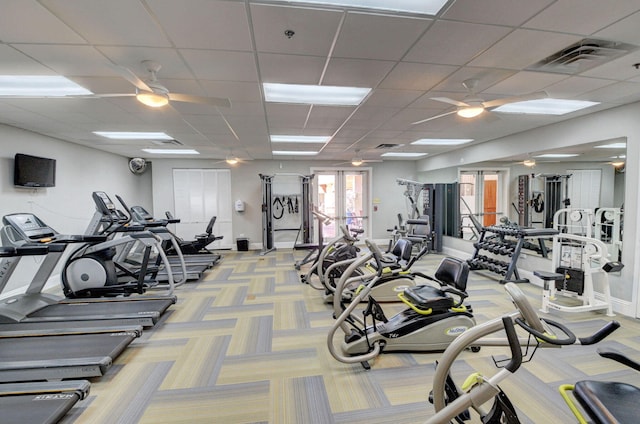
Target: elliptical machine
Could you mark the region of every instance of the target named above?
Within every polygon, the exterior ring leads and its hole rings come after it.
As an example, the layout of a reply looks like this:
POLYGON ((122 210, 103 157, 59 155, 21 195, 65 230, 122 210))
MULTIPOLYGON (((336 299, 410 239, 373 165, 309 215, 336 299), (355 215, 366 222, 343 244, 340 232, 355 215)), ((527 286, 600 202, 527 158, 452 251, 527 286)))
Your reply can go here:
MULTIPOLYGON (((74 251, 67 260, 61 274, 63 290, 66 297, 73 298, 142 294, 158 285, 155 276, 158 270, 157 266, 150 265, 151 253, 158 253, 166 269, 172 269, 161 245, 162 239, 157 235, 145 230, 144 225, 131 224, 131 217, 118 210, 105 192, 94 192, 92 196, 96 205, 96 211, 85 233, 107 235, 110 240, 99 244, 85 244, 74 251), (127 252, 132 244, 142 245, 142 257, 138 267, 132 268, 125 264, 125 258, 120 257, 122 252, 127 252)), ((170 272, 167 285, 164 289, 167 296, 172 295, 175 287, 173 276, 170 272)))
POLYGON ((368 362, 384 352, 401 351, 415 351, 419 352, 442 351, 462 333, 476 324, 470 306, 463 304, 467 297, 466 286, 469 270, 466 262, 453 258, 444 258, 433 278, 420 273, 414 273, 433 283, 404 289, 398 296, 408 307, 387 320, 381 307, 370 294, 383 273, 382 251, 371 241, 365 240, 370 253, 362 256, 350 265, 338 283, 333 302, 334 314, 337 318, 328 335, 327 342, 330 353, 337 360, 346 363, 361 363, 365 369, 371 368, 368 362), (360 276, 349 277, 355 269, 372 259, 376 261, 378 273, 367 281, 360 276), (356 290, 357 294, 349 304, 345 306, 342 301, 342 292, 347 285, 357 284, 359 282, 364 283, 356 290), (365 298, 369 299, 362 318, 354 312, 358 304, 365 298), (344 334, 340 350, 336 349, 333 337, 340 328, 344 334), (367 325, 367 317, 371 317, 372 323, 367 325))

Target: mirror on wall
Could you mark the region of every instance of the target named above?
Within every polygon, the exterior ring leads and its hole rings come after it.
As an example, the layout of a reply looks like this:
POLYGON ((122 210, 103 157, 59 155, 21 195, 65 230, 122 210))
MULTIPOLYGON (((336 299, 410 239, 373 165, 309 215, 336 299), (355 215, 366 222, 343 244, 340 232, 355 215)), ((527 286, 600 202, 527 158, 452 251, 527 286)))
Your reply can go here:
POLYGON ((445 208, 447 215, 458 214, 461 225, 445 227, 445 235, 471 240, 478 240, 480 227, 508 222, 527 227, 540 228, 552 228, 560 224, 560 231, 582 232, 591 231, 594 237, 602 237, 609 243, 616 244, 620 250, 623 227, 625 181, 626 139, 615 139, 596 142, 542 152, 532 152, 496 161, 475 164, 464 168, 458 168, 458 184, 459 199, 447 202, 445 208), (568 227, 579 215, 556 216, 557 211, 568 209, 592 212, 582 214, 575 228, 568 227))

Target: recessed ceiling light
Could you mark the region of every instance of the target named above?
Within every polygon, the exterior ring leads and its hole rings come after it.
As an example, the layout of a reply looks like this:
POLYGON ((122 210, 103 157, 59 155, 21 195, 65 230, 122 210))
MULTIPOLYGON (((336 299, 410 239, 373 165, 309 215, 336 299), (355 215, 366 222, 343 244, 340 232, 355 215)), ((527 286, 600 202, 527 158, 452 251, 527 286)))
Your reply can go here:
POLYGON ((410 158, 419 157, 427 155, 427 153, 406 152, 405 153, 401 152, 388 152, 381 155, 383 157, 401 157, 410 158))
POLYGON ((275 155, 281 155, 300 156, 310 156, 318 154, 318 152, 314 151, 273 151, 272 154, 275 155))
POLYGON ((326 86, 312 85, 288 84, 264 83, 265 100, 269 102, 303 104, 351 106, 359 105, 370 92, 372 88, 350 87, 326 86))
POLYGON ((60 97, 76 95, 92 95, 93 93, 70 80, 61 76, 30 76, 8 75, 0 75, 0 95, 5 96, 28 97, 60 97))
POLYGON ((619 143, 614 143, 603 145, 594 146, 594 148, 604 148, 619 149, 626 148, 626 143, 624 142, 617 142, 619 143))
POLYGON ((579 154, 567 153, 559 153, 555 154, 543 154, 534 156, 534 157, 539 158, 563 158, 574 157, 579 156, 579 154))
POLYGON ((198 151, 191 149, 162 149, 146 148, 141 150, 151 154, 164 154, 187 155, 198 155, 199 153, 198 151))
POLYGON ((546 98, 541 99, 510 103, 501 106, 492 110, 495 112, 529 114, 556 115, 561 115, 573 112, 599 104, 598 102, 546 98))
POLYGON ((432 16, 437 14, 444 6, 448 0, 359 0, 290 0, 286 1, 280 0, 270 0, 267 2, 276 3, 283 3, 290 4, 290 3, 331 6, 353 7, 371 10, 386 11, 420 14, 428 15, 432 16))
POLYGON ((420 139, 413 142, 410 144, 417 145, 427 145, 442 146, 459 145, 471 142, 474 139, 433 139, 423 138, 425 139, 420 139))
POLYGON ((173 137, 170 136, 163 132, 121 132, 99 131, 94 131, 93 133, 100 136, 112 139, 129 140, 173 140, 173 137))
POLYGON ((311 136, 289 135, 272 135, 270 138, 271 142, 286 143, 326 143, 331 140, 331 136, 311 136))

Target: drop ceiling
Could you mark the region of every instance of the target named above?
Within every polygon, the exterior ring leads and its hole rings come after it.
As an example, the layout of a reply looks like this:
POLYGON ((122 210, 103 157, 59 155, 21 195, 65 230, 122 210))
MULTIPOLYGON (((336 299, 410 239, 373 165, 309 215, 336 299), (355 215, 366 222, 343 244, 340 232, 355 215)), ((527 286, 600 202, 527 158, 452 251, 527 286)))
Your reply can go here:
POLYGON ((113 70, 113 64, 127 67, 141 78, 147 77, 142 60, 153 60, 163 65, 157 77, 170 92, 230 98, 232 108, 173 102, 163 109, 151 109, 136 102, 134 98, 32 99, 0 99, 0 123, 128 157, 145 156, 141 149, 154 146, 150 141, 113 141, 94 135, 93 131, 162 131, 201 153, 198 158, 223 159, 231 154, 246 159, 273 159, 272 150, 291 150, 290 146, 271 144, 270 134, 333 136, 314 160, 350 160, 357 150, 363 159, 379 159, 382 151, 374 147, 384 143, 401 144, 393 150, 437 154, 463 146, 411 146, 410 142, 423 138, 474 138, 474 144, 640 100, 640 71, 632 65, 640 62, 640 50, 635 49, 572 75, 530 69, 534 64, 587 37, 640 47, 640 4, 635 0, 451 0, 438 16, 374 13, 341 7, 315 8, 253 1, 181 0, 0 0, 0 74, 63 75, 97 94, 134 92, 134 87, 113 70), (601 105, 563 116, 527 116, 490 113, 468 121, 451 114, 416 126, 412 122, 451 111, 453 106, 430 99, 436 96, 462 100, 467 93, 461 82, 471 78, 478 79, 477 94, 486 100, 546 91, 551 98, 599 101, 601 105), (265 103, 261 84, 267 82, 369 87, 374 89, 361 105, 352 107, 313 106, 265 103))

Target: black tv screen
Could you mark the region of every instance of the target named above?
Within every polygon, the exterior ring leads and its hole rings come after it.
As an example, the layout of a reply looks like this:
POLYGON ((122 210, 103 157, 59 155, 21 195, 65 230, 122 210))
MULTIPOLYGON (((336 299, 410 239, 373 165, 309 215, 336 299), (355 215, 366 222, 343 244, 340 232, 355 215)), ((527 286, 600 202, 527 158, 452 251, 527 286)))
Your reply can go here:
POLYGON ((22 187, 55 187, 56 165, 56 160, 52 159, 33 156, 22 154, 16 154, 14 160, 14 185, 22 187))

